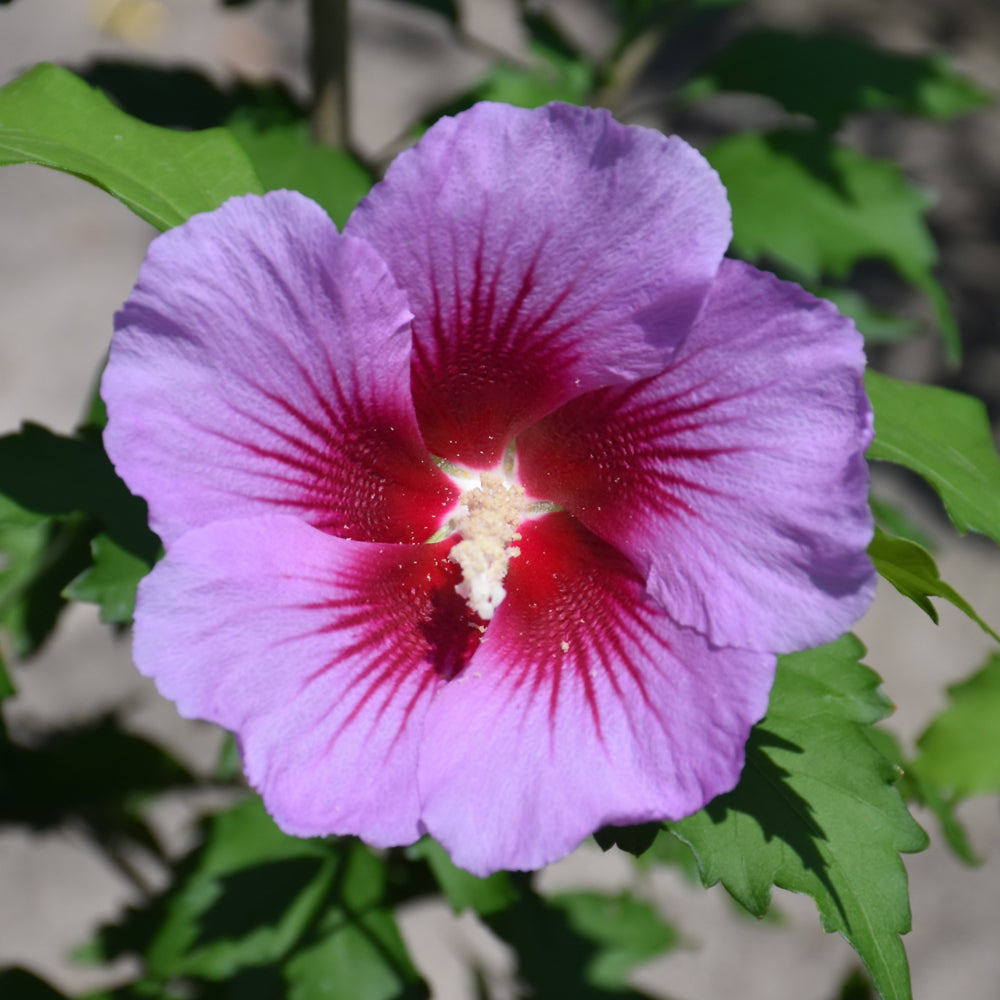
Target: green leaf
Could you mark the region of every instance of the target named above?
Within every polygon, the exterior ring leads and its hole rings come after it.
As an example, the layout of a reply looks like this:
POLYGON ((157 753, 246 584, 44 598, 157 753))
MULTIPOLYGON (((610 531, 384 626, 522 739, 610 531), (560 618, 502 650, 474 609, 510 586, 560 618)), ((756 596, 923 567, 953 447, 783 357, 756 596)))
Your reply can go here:
POLYGON ((956 802, 931 780, 917 772, 908 758, 904 753, 896 736, 882 727, 872 727, 866 735, 878 751, 895 765, 902 773, 897 787, 905 800, 916 802, 926 807, 935 814, 947 842, 955 854, 967 865, 976 865, 981 862, 971 847, 967 832, 956 813, 956 802))
MULTIPOLYGON (((518 978, 527 985, 524 994, 539 997, 571 997, 575 1000, 610 1000, 623 997, 628 972, 634 964, 652 957, 676 943, 676 935, 647 904, 626 896, 611 898, 589 893, 560 894, 549 899, 538 896, 524 883, 517 902, 483 918, 490 928, 513 948, 518 957, 518 978), (606 920, 622 919, 623 928, 606 926, 606 920)), ((646 996, 634 991, 624 993, 631 997, 646 996)))
POLYGON ((66 70, 45 63, 0 89, 0 164, 33 163, 75 174, 109 192, 142 218, 161 230, 177 225, 196 213, 213 209, 233 195, 263 190, 244 152, 228 132, 216 129, 199 132, 175 132, 138 122, 113 106, 108 99, 66 70))
POLYGON ((611 991, 627 986, 629 973, 637 965, 661 955, 677 946, 679 938, 675 930, 663 920, 653 906, 626 893, 611 896, 594 892, 571 892, 548 897, 548 904, 564 913, 570 926, 575 932, 596 945, 597 949, 584 968, 584 977, 593 986, 611 991))
POLYGON ((859 261, 875 258, 889 262, 901 277, 921 289, 934 303, 950 358, 957 360, 961 352, 958 332, 944 292, 932 273, 938 253, 923 218, 929 203, 927 196, 910 185, 893 162, 872 159, 848 148, 836 145, 819 132, 778 132, 767 134, 749 131, 718 141, 706 154, 726 185, 733 211, 734 247, 739 255, 753 261, 770 258, 804 281, 816 282, 828 275, 843 280, 859 261))
POLYGON ((213 980, 224 980, 243 967, 269 964, 285 956, 318 914, 337 868, 337 858, 321 841, 297 839, 283 834, 268 817, 259 799, 254 796, 210 820, 204 847, 196 854, 191 872, 168 892, 157 908, 162 914, 145 954, 150 978, 161 982, 176 976, 193 976, 213 980))
POLYGON ((861 40, 822 34, 804 35, 765 29, 746 33, 710 60, 688 89, 694 95, 726 91, 752 92, 771 98, 789 112, 809 115, 830 133, 839 128, 845 116, 855 112, 888 110, 945 119, 989 105, 992 99, 983 89, 954 71, 948 59, 941 55, 914 56, 890 52, 861 40))
POLYGON ((307 122, 302 119, 271 123, 262 122, 256 115, 236 115, 227 126, 246 153, 267 190, 287 188, 298 190, 321 205, 341 228, 356 205, 370 189, 373 179, 364 168, 346 151, 317 145, 311 141, 307 122))
POLYGON ((107 623, 126 624, 131 621, 134 610, 136 591, 139 581, 152 569, 152 563, 127 552, 106 535, 100 534, 90 543, 94 564, 73 580, 63 591, 63 596, 70 600, 94 603, 100 605, 100 620, 107 623))
POLYGON ((1 701, 16 694, 16 690, 7 670, 5 663, 2 656, 0 656, 0 701, 1 701))
POLYGON ((913 337, 919 332, 917 323, 911 320, 893 315, 874 308, 857 292, 849 288, 837 288, 826 286, 814 286, 808 289, 814 294, 828 299, 834 303, 842 313, 850 317, 863 335, 867 344, 893 343, 913 337))
POLYGON ((592 67, 582 58, 565 55, 560 51, 533 40, 527 45, 536 65, 529 67, 520 67, 498 62, 475 90, 475 100, 488 100, 529 108, 536 108, 553 101, 559 101, 575 104, 585 104, 595 82, 592 67))
POLYGON ((402 0, 411 5, 425 8, 441 15, 453 24, 457 23, 459 18, 459 12, 455 0, 402 0))
POLYGON ((162 854, 158 841, 143 819, 143 805, 151 797, 165 792, 191 788, 195 778, 165 751, 148 741, 125 731, 113 716, 105 716, 85 724, 48 734, 42 743, 27 748, 9 741, 3 748, 3 761, 0 767, 0 824, 17 824, 37 831, 54 829, 67 825, 82 829, 101 846, 114 848, 139 845, 158 856, 162 854))
POLYGON ((1000 458, 997 454, 984 404, 978 399, 942 388, 905 382, 869 370, 866 377, 866 387, 874 409, 876 434, 867 457, 905 466, 925 478, 939 494, 952 521, 959 532, 977 531, 1000 543, 1000 458))
POLYGON ((518 891, 507 872, 497 872, 485 878, 480 878, 454 866, 446 852, 436 841, 428 837, 407 849, 408 857, 423 859, 427 863, 442 892, 456 913, 471 909, 483 916, 500 911, 518 899, 518 891))
POLYGON ((772 885, 812 896, 826 931, 838 930, 854 946, 869 969, 884 1000, 909 1000, 911 995, 905 951, 898 936, 911 928, 906 873, 898 853, 923 850, 928 839, 906 810, 895 786, 898 770, 876 750, 865 733, 891 708, 878 689, 878 676, 858 662, 864 648, 853 636, 846 636, 831 645, 781 658, 767 717, 754 729, 747 747, 747 763, 737 789, 712 801, 702 812, 668 827, 695 851, 705 886, 721 882, 748 911, 760 916, 770 907, 772 885))
POLYGON ((895 504, 879 497, 873 492, 869 500, 876 524, 888 533, 905 538, 921 546, 932 553, 936 550, 934 541, 920 528, 913 521, 906 513, 895 504))
POLYGON ((527 45, 534 58, 534 66, 520 66, 502 62, 495 63, 473 87, 459 97, 436 109, 423 120, 421 127, 425 129, 442 115, 456 115, 479 101, 492 101, 533 108, 555 101, 577 104, 586 104, 594 84, 594 70, 582 57, 566 54, 561 47, 554 47, 532 39, 527 45))
POLYGON ((917 741, 920 753, 912 766, 919 776, 949 791, 954 800, 960 800, 974 795, 1000 793, 1000 654, 993 654, 981 669, 968 679, 948 688, 949 704, 933 721, 917 741))
POLYGON ((921 546, 906 539, 890 536, 877 527, 868 551, 879 574, 895 587, 897 591, 914 602, 937 624, 938 620, 937 610, 928 598, 934 596, 944 598, 974 621, 989 635, 1000 642, 1000 636, 979 616, 968 602, 953 588, 942 580, 932 556, 921 546))
MULTIPOLYGON (((90 563, 89 542, 97 528, 93 519, 79 515, 56 520, 24 511, 0 493, 0 627, 8 634, 14 655, 19 658, 28 657, 38 650, 51 632, 65 604, 61 591, 90 563), (10 512, 15 509, 21 512, 11 519, 10 512)), ((5 470, 0 466, 0 479, 5 470)))
POLYGON ((311 1000, 316 997, 342 1000, 415 1000, 429 995, 410 958, 391 911, 385 906, 386 874, 384 862, 359 842, 342 842, 336 890, 310 938, 285 965, 288 1000, 311 1000))
POLYGON ((615 847, 638 858, 651 848, 661 829, 661 824, 657 822, 652 822, 628 827, 608 826, 602 828, 594 833, 594 838, 603 851, 608 851, 611 847, 615 847))
POLYGON ((0 995, 7 1000, 66 1000, 65 995, 58 991, 44 980, 28 970, 20 967, 0 968, 0 995))
POLYGON ((145 503, 131 494, 117 475, 100 445, 90 440, 60 436, 31 423, 24 425, 19 433, 0 437, 0 491, 26 511, 45 516, 63 516, 81 512, 92 515, 101 521, 107 534, 120 546, 134 555, 152 561, 159 551, 159 541, 148 528, 145 503))
POLYGON ((130 914, 119 925, 103 928, 92 951, 105 960, 128 954, 144 954, 148 974, 141 985, 143 995, 162 997, 167 983, 182 980, 197 987, 192 995, 208 998, 243 997, 307 1000, 317 996, 355 1000, 426 997, 426 991, 411 963, 386 900, 386 864, 356 839, 301 839, 283 834, 267 815, 258 797, 251 797, 205 823, 205 842, 186 859, 176 880, 161 898, 130 914))

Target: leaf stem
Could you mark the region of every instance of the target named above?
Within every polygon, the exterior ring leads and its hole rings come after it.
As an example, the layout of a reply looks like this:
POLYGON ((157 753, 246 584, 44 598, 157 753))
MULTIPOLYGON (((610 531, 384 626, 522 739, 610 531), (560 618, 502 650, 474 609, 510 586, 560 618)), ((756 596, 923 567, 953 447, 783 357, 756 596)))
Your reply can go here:
POLYGON ((350 0, 309 0, 310 61, 313 93, 313 102, 311 114, 312 133, 314 141, 322 145, 349 148, 351 135, 349 108, 349 32, 350 0))

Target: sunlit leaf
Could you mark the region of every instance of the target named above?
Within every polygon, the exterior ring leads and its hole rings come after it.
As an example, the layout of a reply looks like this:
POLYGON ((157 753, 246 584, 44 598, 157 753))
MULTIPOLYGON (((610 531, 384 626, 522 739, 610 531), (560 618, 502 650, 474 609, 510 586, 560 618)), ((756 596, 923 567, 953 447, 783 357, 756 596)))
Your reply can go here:
POLYGON ((932 722, 918 740, 919 755, 913 765, 916 773, 945 789, 957 800, 980 794, 1000 793, 1000 654, 993 654, 982 668, 966 680, 948 688, 949 704, 932 722))
POLYGON ((869 458, 892 462, 907 467, 924 477, 939 494, 952 521, 959 532, 977 531, 1000 543, 1000 466, 984 404, 976 398, 942 388, 905 382, 869 370, 866 377, 866 387, 875 412, 876 436, 868 452, 869 458))
POLYGON ((822 34, 802 35, 783 31, 763 29, 743 34, 709 61, 688 88, 689 94, 698 95, 720 91, 750 92, 772 98, 788 111, 812 116, 826 131, 836 131, 845 116, 855 112, 885 110, 945 118, 990 105, 992 99, 984 90, 954 70, 946 57, 939 54, 918 56, 891 52, 861 40, 822 34))
POLYGON ((905 279, 923 291, 934 304, 949 355, 956 360, 961 352, 958 331, 944 292, 932 273, 937 257, 936 247, 923 219, 929 204, 927 196, 910 185, 894 163, 870 158, 832 142, 819 132, 780 132, 765 134, 749 131, 716 142, 706 154, 726 185, 733 211, 734 247, 739 255, 750 260, 774 259, 792 274, 813 283, 827 276, 845 279, 858 262, 872 258, 885 260, 905 279))
POLYGON ((177 225, 195 213, 213 209, 231 195, 262 191, 261 184, 238 143, 226 131, 176 132, 139 122, 115 107, 107 98, 71 73, 53 65, 42 64, 0 89, 0 164, 33 163, 75 174, 108 191, 142 218, 161 230, 177 225))
POLYGON ((970 604, 953 588, 942 580, 933 558, 923 547, 909 540, 888 535, 877 527, 875 535, 869 549, 869 553, 879 574, 895 587, 897 591, 917 604, 934 622, 938 623, 938 614, 929 597, 939 597, 945 599, 973 620, 988 634, 1000 643, 1000 636, 978 615, 970 604))
POLYGON ((865 734, 869 726, 887 714, 890 706, 878 690, 878 677, 857 661, 864 650, 855 638, 848 636, 818 649, 782 657, 767 716, 754 730, 747 748, 747 764, 738 787, 688 819, 668 826, 694 849, 706 887, 722 881, 731 894, 753 914, 763 914, 770 904, 773 885, 813 897, 826 930, 839 930, 858 951, 885 1000, 910 1000, 909 971, 900 936, 911 928, 906 873, 898 853, 922 850, 927 838, 908 813, 894 784, 899 771, 876 750, 865 734))

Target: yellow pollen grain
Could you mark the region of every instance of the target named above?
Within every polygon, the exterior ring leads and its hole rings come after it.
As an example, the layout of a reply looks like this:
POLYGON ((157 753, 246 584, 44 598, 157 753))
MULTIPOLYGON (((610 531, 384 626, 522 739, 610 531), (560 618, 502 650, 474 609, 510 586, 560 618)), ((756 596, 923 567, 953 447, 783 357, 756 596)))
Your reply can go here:
POLYGON ((462 569, 463 580, 455 589, 467 602, 470 608, 484 620, 489 620, 506 594, 503 585, 510 559, 520 554, 520 549, 511 544, 520 537, 517 530, 525 514, 525 491, 521 486, 507 483, 498 473, 483 473, 480 478, 480 485, 461 496, 464 511, 457 521, 456 530, 462 539, 451 548, 449 558, 462 569))

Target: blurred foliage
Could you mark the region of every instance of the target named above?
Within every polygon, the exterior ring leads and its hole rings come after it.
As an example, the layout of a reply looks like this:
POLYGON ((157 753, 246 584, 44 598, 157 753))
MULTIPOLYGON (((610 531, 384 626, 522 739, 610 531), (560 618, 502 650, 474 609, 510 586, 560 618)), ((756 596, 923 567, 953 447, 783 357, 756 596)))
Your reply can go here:
MULTIPOLYGON (((827 930, 840 930, 863 958, 885 1000, 909 1000, 908 970, 899 937, 910 925, 901 852, 921 849, 926 838, 903 807, 902 797, 932 809, 952 850, 970 864, 977 859, 955 810, 966 796, 1000 793, 1000 657, 949 691, 949 704, 920 737, 914 761, 878 722, 890 709, 855 640, 848 636, 829 646, 781 659, 768 716, 753 731, 739 786, 681 823, 603 828, 594 839, 635 859, 637 881, 614 892, 539 893, 527 874, 501 872, 481 880, 456 867, 429 837, 404 850, 372 851, 354 839, 302 840, 282 834, 251 795, 203 820, 198 845, 180 860, 166 855, 148 813, 154 799, 235 780, 239 750, 230 738, 213 782, 194 776, 164 750, 105 715, 28 739, 10 737, 0 715, 0 824, 34 830, 82 831, 141 890, 141 899, 78 953, 89 962, 131 957, 141 966, 136 981, 90 1000, 314 1000, 388 1000, 429 995, 396 927, 396 908, 427 897, 443 896, 456 913, 471 912, 515 952, 518 995, 583 998, 642 997, 629 986, 634 968, 677 947, 679 934, 644 897, 649 870, 668 865, 708 885, 721 881, 741 907, 758 917, 769 911, 773 885, 811 895, 827 930), (152 856, 169 876, 162 890, 151 893, 130 858, 152 856)), ((691 115, 720 92, 742 92, 767 98, 792 118, 773 131, 733 130, 706 150, 734 205, 735 253, 805 284, 852 316, 870 343, 889 343, 916 333, 914 322, 878 310, 852 283, 859 265, 881 260, 934 303, 949 358, 961 357, 956 323, 935 272, 938 251, 925 219, 931 200, 894 165, 844 145, 839 130, 853 116, 875 112, 945 118, 981 108, 989 98, 940 55, 904 56, 854 38, 741 28, 729 15, 741 0, 612 0, 619 28, 599 58, 584 52, 553 7, 521 0, 527 59, 496 56, 477 81, 418 127, 484 99, 535 107, 552 100, 620 105, 665 44, 712 26, 715 44, 695 56, 693 73, 673 97, 691 115)), ((310 140, 308 108, 281 85, 218 84, 196 71, 101 59, 74 75, 55 66, 40 66, 0 90, 0 163, 36 163, 75 174, 110 193, 161 230, 238 194, 291 186, 311 196, 341 227, 376 175, 354 150, 319 147, 310 140)), ((96 603, 102 620, 120 629, 131 619, 137 584, 161 553, 142 501, 129 495, 100 446, 103 407, 96 393, 78 434, 63 437, 32 424, 0 439, 0 620, 6 653, 29 658, 49 637, 67 600, 96 603)), ((903 383, 872 372, 868 381, 878 433, 868 457, 913 469, 938 491, 955 526, 1000 539, 1000 466, 982 404, 952 391, 903 383)), ((880 527, 870 551, 882 575, 936 622, 935 598, 945 599, 993 634, 964 597, 942 579, 920 533, 896 507, 875 502, 880 527)), ((29 969, 0 969, 0 997, 45 1000, 63 996, 29 969)), ((398 0, 440 15, 469 44, 455 0, 398 0)), ((839 1000, 871 1000, 868 977, 856 971, 840 986, 839 1000)), ((15 692, 8 664, 0 658, 0 702, 15 692)), ((484 969, 474 969, 483 997, 491 990, 484 969)))
POLYGON ((928 781, 945 790, 952 802, 956 803, 970 796, 1000 793, 1000 654, 994 653, 979 670, 966 680, 947 689, 949 704, 931 723, 916 742, 920 752, 912 765, 918 779, 928 781))
POLYGON ((810 116, 822 131, 833 135, 852 113, 876 111, 891 111, 944 119, 987 106, 992 100, 982 89, 955 71, 943 55, 915 56, 892 53, 861 40, 820 34, 808 36, 773 30, 756 30, 742 34, 729 46, 709 61, 683 91, 688 98, 704 97, 720 91, 748 92, 771 98, 788 112, 810 116))

